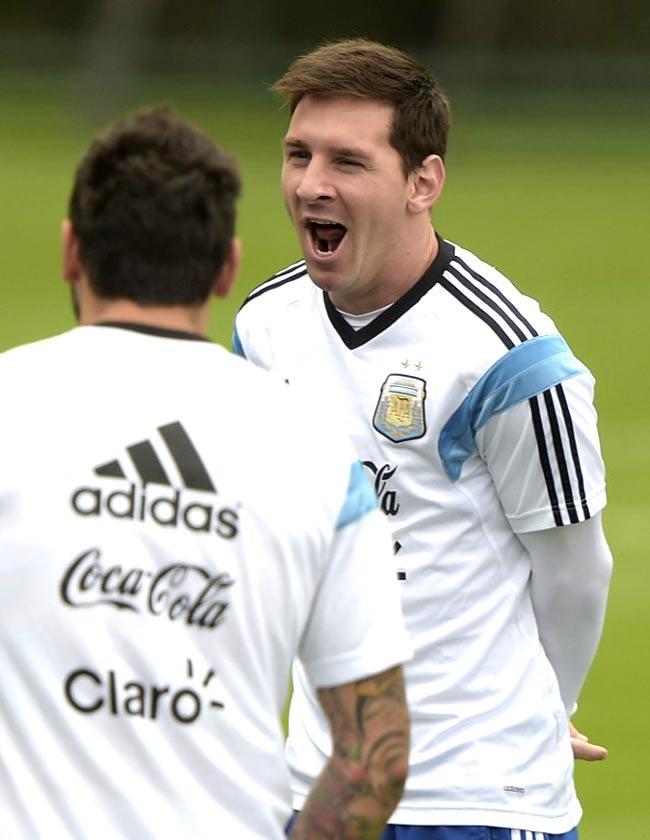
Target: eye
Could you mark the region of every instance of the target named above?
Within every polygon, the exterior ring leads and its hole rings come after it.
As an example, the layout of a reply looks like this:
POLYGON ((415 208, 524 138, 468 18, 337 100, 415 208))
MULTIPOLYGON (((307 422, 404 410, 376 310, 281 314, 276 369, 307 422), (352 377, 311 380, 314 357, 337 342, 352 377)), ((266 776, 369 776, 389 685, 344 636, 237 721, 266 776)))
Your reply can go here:
POLYGON ((362 167, 361 162, 357 160, 348 158, 343 158, 339 160, 339 164, 351 168, 358 168, 362 167))
POLYGON ((286 156, 287 160, 292 160, 299 161, 308 160, 310 156, 308 151, 301 149, 288 149, 286 152, 286 156))

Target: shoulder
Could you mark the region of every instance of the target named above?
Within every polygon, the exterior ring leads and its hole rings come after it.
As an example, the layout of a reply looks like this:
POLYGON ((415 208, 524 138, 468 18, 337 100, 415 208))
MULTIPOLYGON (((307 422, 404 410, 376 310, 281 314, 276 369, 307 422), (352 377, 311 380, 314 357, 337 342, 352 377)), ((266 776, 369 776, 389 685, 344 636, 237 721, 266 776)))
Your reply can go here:
POLYGON ((542 310, 538 301, 524 292, 511 280, 497 268, 463 247, 454 244, 452 256, 445 274, 447 289, 474 319, 480 321, 494 333, 498 335, 503 344, 516 344, 538 335, 558 333, 551 318, 542 310))
POLYGON ((301 260, 291 264, 277 272, 254 288, 246 297, 241 305, 239 312, 252 313, 274 307, 283 307, 304 295, 307 290, 311 290, 312 286, 305 261, 301 260))
POLYGON ((74 329, 65 333, 17 346, 0 353, 0 376, 7 377, 14 375, 21 375, 32 368, 42 371, 43 359, 48 360, 47 366, 49 370, 53 364, 52 360, 58 356, 69 354, 74 343, 74 337, 78 330, 74 329))
POLYGON ((494 364, 524 343, 542 336, 558 336, 558 331, 552 319, 544 313, 536 300, 525 294, 499 270, 463 247, 453 244, 453 252, 440 280, 440 306, 444 308, 447 328, 456 349, 459 365, 470 381, 475 380, 494 364))
POLYGON ((321 293, 310 279, 305 262, 301 260, 281 270, 252 290, 242 304, 236 316, 233 338, 233 348, 237 354, 245 357, 263 367, 270 367, 272 336, 282 334, 287 323, 295 323, 295 319, 304 319, 306 311, 311 311, 317 296, 321 293))

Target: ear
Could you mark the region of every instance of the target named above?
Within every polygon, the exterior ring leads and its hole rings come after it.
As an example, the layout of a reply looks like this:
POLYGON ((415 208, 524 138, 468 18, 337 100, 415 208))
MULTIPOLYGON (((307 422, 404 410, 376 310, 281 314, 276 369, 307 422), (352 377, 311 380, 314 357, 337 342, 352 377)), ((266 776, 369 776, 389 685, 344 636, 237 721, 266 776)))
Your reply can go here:
POLYGON ((441 195, 445 180, 445 167, 442 158, 438 155, 431 155, 426 157, 418 168, 409 175, 410 185, 407 207, 411 213, 416 214, 427 212, 437 201, 441 195))
POLYGON ((79 280, 82 274, 83 270, 79 252, 79 241, 72 223, 70 219, 64 219, 62 223, 61 232, 62 273, 65 280, 72 284, 76 284, 79 280))
POLYGON ((237 276, 241 259, 242 250, 240 240, 236 237, 231 241, 222 266, 213 287, 213 294, 218 297, 226 297, 231 290, 237 276))

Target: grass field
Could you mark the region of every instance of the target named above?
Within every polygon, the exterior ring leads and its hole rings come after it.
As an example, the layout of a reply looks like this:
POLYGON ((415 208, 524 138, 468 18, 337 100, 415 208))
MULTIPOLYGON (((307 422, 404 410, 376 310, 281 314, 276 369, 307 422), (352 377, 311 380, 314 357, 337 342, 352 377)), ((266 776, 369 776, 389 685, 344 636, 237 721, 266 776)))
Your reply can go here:
MULTIPOLYGON (((616 563, 606 631, 597 660, 585 688, 576 722, 592 739, 608 745, 611 757, 603 764, 577 767, 577 782, 586 813, 582 826, 582 840, 617 840, 626 836, 647 837, 650 806, 646 790, 646 757, 650 750, 647 716, 650 687, 648 580, 650 449, 648 374, 649 257, 643 234, 648 222, 650 112, 641 110, 641 98, 618 92, 587 95, 523 91, 480 98, 452 92, 456 115, 449 158, 446 194, 435 214, 436 227, 448 238, 462 243, 502 269, 552 313, 575 352, 598 376, 597 399, 610 494, 605 523, 616 563)), ((72 86, 63 80, 7 77, 0 78, 3 95, 0 110, 0 228, 3 237, 0 252, 0 350, 71 327, 68 291, 59 278, 58 229, 64 214, 73 167, 96 128, 79 115, 72 86)), ((248 289, 299 256, 278 195, 279 145, 286 118, 261 84, 257 92, 230 91, 160 81, 134 93, 131 105, 166 101, 214 135, 224 148, 238 155, 245 182, 239 229, 246 250, 241 277, 233 299, 217 307, 212 328, 213 337, 228 343, 233 313, 248 289)))

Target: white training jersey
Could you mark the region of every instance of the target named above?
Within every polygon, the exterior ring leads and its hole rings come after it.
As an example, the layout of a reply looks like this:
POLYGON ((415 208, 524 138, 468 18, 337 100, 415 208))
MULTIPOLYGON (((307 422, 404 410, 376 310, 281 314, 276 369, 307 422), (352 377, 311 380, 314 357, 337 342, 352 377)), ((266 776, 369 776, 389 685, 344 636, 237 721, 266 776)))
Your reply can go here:
POLYGON ((8 351, 0 356, 0 716, 0 834, 12 840, 89 840, 169 840, 223 837, 241 840, 279 840, 292 807, 280 720, 293 656, 298 654, 314 686, 335 686, 380 672, 408 658, 410 646, 402 623, 389 534, 363 470, 346 439, 313 441, 314 426, 286 386, 215 345, 180 333, 102 325, 80 327, 57 337, 8 351))
MULTIPOLYGON (((502 274, 459 246, 439 239, 439 254, 425 274, 403 297, 356 331, 311 282, 303 261, 291 266, 251 292, 237 316, 234 348, 260 366, 275 370, 302 392, 304 401, 320 408, 324 423, 343 421, 371 478, 392 530, 405 618, 416 654, 405 670, 412 721, 410 772, 402 801, 390 822, 426 825, 484 825, 556 833, 572 829, 582 815, 572 781, 573 762, 567 723, 556 679, 539 640, 529 589, 530 559, 516 534, 584 521, 605 505, 604 475, 593 404, 593 380, 535 301, 521 294, 502 274)), ((325 724, 300 667, 296 669, 288 748, 295 807, 300 807, 331 746, 325 724)))

